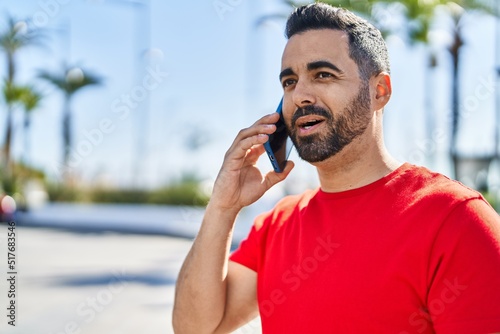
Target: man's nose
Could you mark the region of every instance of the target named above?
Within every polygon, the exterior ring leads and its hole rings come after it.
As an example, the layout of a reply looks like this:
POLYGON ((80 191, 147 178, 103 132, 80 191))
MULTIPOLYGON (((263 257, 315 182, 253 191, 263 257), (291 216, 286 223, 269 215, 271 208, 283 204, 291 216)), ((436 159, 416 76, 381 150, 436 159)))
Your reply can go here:
POLYGON ((299 80, 296 84, 293 91, 293 101, 296 106, 300 108, 316 103, 316 98, 310 83, 305 80, 299 80))

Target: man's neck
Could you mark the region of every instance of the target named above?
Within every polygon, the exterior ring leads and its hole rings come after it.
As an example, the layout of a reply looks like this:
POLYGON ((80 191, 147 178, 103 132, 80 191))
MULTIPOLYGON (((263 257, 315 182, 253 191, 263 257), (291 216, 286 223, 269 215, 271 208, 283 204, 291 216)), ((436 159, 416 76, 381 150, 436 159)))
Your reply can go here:
POLYGON ((392 157, 386 150, 382 140, 377 141, 369 140, 365 140, 362 135, 356 139, 343 150, 334 156, 323 162, 316 164, 321 188, 324 192, 339 192, 362 187, 380 179, 401 166, 402 164, 392 157))

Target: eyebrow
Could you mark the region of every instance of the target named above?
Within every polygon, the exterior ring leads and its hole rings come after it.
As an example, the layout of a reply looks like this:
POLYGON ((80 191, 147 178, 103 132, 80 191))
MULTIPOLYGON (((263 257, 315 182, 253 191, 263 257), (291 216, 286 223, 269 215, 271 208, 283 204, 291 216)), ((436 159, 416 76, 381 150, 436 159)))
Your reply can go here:
POLYGON ((279 80, 282 81, 283 77, 294 75, 295 73, 291 68, 287 68, 282 71, 281 72, 279 75, 279 80))
POLYGON ((343 74, 343 71, 341 70, 335 65, 328 61, 323 60, 319 60, 314 62, 308 63, 307 68, 309 71, 316 70, 322 68, 328 68, 340 74, 343 74))
MULTIPOLYGON (((310 71, 316 70, 322 68, 328 68, 340 74, 341 74, 345 73, 335 65, 328 61, 324 60, 318 60, 320 61, 315 61, 307 64, 307 70, 310 71)), ((284 77, 288 76, 296 74, 295 73, 291 68, 287 68, 282 71, 281 72, 279 76, 280 82, 284 77)))

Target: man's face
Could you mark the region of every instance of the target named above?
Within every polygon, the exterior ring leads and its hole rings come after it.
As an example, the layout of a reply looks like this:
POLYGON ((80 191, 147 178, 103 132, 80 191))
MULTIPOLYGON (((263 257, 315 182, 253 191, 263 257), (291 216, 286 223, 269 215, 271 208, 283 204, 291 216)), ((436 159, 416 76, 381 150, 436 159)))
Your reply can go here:
POLYGON ((284 117, 292 139, 300 157, 305 160, 312 163, 322 161, 336 154, 349 144, 357 137, 364 133, 372 118, 369 82, 360 79, 357 65, 349 56, 348 36, 340 31, 327 29, 309 31, 292 36, 289 40, 282 57, 282 71, 279 77, 284 88, 284 117))

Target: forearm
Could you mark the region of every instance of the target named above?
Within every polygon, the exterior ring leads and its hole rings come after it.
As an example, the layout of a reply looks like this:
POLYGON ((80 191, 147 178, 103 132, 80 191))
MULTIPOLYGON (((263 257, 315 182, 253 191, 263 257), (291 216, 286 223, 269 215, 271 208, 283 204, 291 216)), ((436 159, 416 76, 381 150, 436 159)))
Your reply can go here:
POLYGON ((226 282, 228 259, 234 224, 237 215, 237 211, 220 210, 209 204, 206 211, 201 228, 185 261, 180 271, 177 283, 173 315, 173 323, 176 333, 212 333, 221 321, 223 317, 226 303, 226 282))
POLYGON ((176 333, 213 333, 227 314, 230 324, 236 324, 234 313, 226 309, 228 304, 234 310, 253 310, 253 304, 249 307, 240 304, 251 304, 255 301, 256 275, 244 274, 229 286, 227 281, 228 273, 228 259, 235 219, 240 209, 254 203, 272 186, 286 178, 293 167, 293 163, 288 163, 283 173, 270 172, 263 174, 256 166, 257 160, 265 151, 263 144, 268 140, 268 136, 276 130, 275 124, 279 119, 279 114, 275 113, 263 117, 248 128, 241 130, 225 155, 223 164, 215 182, 211 198, 199 233, 181 269, 177 283, 173 317, 173 323, 176 333))

